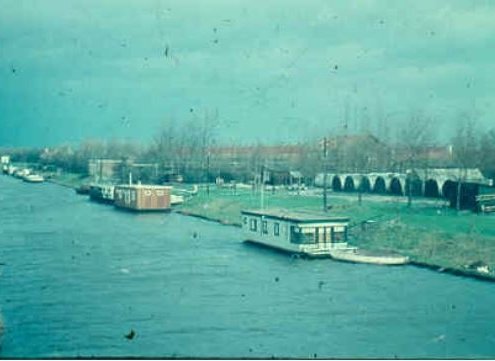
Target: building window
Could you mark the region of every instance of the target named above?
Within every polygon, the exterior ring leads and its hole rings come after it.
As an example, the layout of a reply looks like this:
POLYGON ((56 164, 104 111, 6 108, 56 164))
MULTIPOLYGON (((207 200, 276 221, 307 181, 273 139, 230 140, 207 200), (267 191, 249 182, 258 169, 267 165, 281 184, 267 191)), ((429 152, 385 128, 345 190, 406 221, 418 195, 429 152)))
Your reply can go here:
POLYGON ((255 219, 250 219, 250 230, 252 231, 256 231, 257 229, 257 220, 255 219))
POLYGON ((262 221, 262 233, 264 234, 268 234, 268 232, 267 221, 262 221))
POLYGON ((276 222, 274 224, 274 234, 275 236, 279 236, 279 224, 280 223, 276 222))

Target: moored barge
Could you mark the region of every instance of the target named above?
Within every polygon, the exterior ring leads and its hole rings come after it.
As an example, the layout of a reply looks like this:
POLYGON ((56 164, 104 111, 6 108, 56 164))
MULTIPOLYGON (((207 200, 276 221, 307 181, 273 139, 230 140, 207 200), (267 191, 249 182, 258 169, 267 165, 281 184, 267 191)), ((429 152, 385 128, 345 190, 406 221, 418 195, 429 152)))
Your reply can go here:
POLYGON ((91 184, 89 187, 89 196, 91 200, 98 202, 111 204, 114 203, 114 193, 115 187, 114 185, 96 184, 91 184))
POLYGON ((137 185, 119 185, 115 186, 115 200, 114 205, 119 208, 134 211, 169 211, 171 206, 171 191, 172 187, 168 186, 135 184, 137 185))

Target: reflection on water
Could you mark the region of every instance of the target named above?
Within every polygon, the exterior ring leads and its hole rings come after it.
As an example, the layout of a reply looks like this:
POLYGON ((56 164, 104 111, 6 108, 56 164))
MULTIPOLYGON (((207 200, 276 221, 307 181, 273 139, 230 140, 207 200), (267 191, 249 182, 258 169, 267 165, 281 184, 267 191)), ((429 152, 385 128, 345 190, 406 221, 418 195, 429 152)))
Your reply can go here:
POLYGON ((242 243, 239 229, 174 214, 137 214, 116 211, 110 206, 92 203, 70 190, 50 184, 31 185, 0 175, 1 202, 0 257, 0 304, 6 326, 1 353, 3 357, 109 356, 246 357, 451 357, 495 357, 495 305, 493 299, 494 285, 410 267, 390 268, 339 263, 328 260, 303 260, 242 243), (136 333, 132 339, 126 338, 132 329, 136 333))

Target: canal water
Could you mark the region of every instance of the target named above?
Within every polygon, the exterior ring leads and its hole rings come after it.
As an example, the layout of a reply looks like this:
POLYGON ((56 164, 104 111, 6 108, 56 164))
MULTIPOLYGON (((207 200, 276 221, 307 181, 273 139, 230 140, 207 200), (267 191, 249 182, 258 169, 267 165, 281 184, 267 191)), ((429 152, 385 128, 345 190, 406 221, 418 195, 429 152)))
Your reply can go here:
POLYGON ((340 263, 329 260, 292 259, 286 255, 242 243, 239 229, 176 214, 136 214, 118 211, 111 206, 92 203, 72 190, 48 183, 28 184, 6 176, 0 176, 0 309, 4 324, 0 357, 88 357, 93 356, 265 358, 275 357, 294 358, 495 358, 495 284, 438 273, 410 266, 393 268, 340 263))

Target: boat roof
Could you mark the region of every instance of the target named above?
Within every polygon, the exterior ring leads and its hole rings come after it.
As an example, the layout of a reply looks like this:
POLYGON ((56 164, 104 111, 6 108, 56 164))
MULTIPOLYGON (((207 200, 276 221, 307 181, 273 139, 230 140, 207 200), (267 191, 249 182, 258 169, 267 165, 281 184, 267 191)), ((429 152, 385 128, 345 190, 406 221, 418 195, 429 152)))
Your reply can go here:
POLYGON ((242 210, 241 213, 249 215, 262 216, 303 223, 330 222, 348 222, 351 218, 344 216, 333 216, 325 215, 307 211, 297 211, 284 209, 274 208, 268 209, 252 209, 242 210))
POLYGON ((171 186, 159 185, 139 184, 131 184, 133 185, 125 184, 120 184, 122 185, 118 185, 115 187, 123 188, 142 189, 172 189, 172 187, 171 186))

